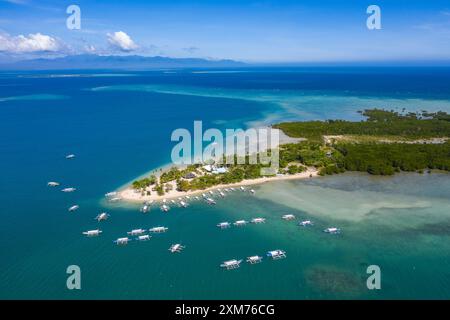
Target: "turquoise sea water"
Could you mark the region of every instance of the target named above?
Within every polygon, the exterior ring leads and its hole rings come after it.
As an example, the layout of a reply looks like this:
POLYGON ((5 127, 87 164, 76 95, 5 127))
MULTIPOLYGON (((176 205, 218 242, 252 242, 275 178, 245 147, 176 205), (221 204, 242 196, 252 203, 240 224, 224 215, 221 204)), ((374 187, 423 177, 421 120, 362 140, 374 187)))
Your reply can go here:
POLYGON ((137 205, 105 204, 102 196, 145 172, 169 162, 171 149, 170 134, 175 128, 192 128, 193 120, 203 120, 205 127, 243 127, 295 119, 359 118, 357 110, 372 107, 415 110, 450 110, 450 70, 446 69, 263 69, 223 72, 219 70, 132 72, 118 74, 106 71, 93 74, 77 71, 70 74, 30 73, 0 73, 0 165, 2 172, 0 183, 0 298, 125 299, 195 299, 208 298, 303 299, 450 298, 450 179, 446 173, 403 174, 388 178, 351 174, 300 181, 273 182, 255 187, 256 195, 238 192, 228 196, 213 207, 195 201, 187 209, 173 208, 167 215, 155 208, 147 215, 140 214, 137 205), (225 260, 259 254, 280 248, 287 252, 287 260, 269 261, 231 271, 220 270, 219 264, 225 260), (150 241, 117 248, 112 241, 134 228, 148 228, 159 225, 170 227, 166 234, 155 235, 150 241), (267 217, 266 224, 220 230, 215 226, 218 222, 252 218, 258 216, 267 217), (367 265, 379 264, 382 274, 382 290, 370 291, 365 287, 367 265), (66 290, 66 267, 73 264, 81 266, 82 290, 66 290), (312 228, 301 228, 280 218, 286 212, 316 222, 312 228), (61 187, 75 186, 77 191, 68 195, 46 186, 47 181, 61 181, 61 187), (80 232, 100 227, 104 232, 99 238, 84 238, 80 232), (171 255, 167 249, 178 241, 187 246, 181 254, 171 255), (339 226, 343 233, 337 236, 326 235, 320 230, 330 226, 339 226), (99 225, 93 218, 105 209, 112 217, 99 225), (68 214, 67 207, 79 203, 80 210, 68 214), (70 162, 64 158, 67 153, 75 153, 78 157, 70 162))

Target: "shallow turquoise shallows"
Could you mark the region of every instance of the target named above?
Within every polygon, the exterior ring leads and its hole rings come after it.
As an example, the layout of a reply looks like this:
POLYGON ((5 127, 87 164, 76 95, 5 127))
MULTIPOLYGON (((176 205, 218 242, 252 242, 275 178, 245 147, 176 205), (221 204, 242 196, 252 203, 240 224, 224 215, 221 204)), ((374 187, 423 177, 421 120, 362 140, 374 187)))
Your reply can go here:
POLYGON ((156 205, 145 215, 139 212, 139 205, 104 202, 104 194, 114 190, 144 173, 169 163, 173 142, 169 141, 172 130, 179 128, 192 129, 194 120, 202 120, 204 128, 243 128, 282 121, 337 118, 357 120, 362 118, 356 111, 366 108, 450 111, 450 69, 424 68, 340 68, 274 69, 241 69, 234 72, 151 71, 126 73, 73 71, 69 78, 62 72, 0 73, 0 298, 51 299, 262 299, 450 299, 450 179, 447 173, 399 174, 393 177, 379 177, 350 173, 331 177, 273 182, 254 187, 255 195, 237 191, 217 200, 216 207, 192 200, 188 208, 173 208, 164 214, 156 205), (116 246, 113 241, 132 229, 165 226, 170 229, 146 242, 133 241, 126 246, 116 246), (221 230, 215 226, 222 221, 248 220, 255 217, 266 217, 266 223, 221 230), (81 290, 68 290, 66 268, 75 264, 81 268, 81 290), (378 265, 381 271, 381 290, 367 290, 367 267, 378 265), (222 262, 231 259, 245 259, 239 269, 226 271, 219 267, 222 262), (266 257, 267 250, 284 249, 288 258, 272 261, 266 257), (263 263, 252 265, 245 263, 246 256, 264 255, 263 263), (99 228, 104 232, 98 237, 86 238, 81 232, 99 228), (167 250, 173 243, 182 243, 186 248, 174 255, 167 250), (93 219, 103 210, 110 214, 109 220, 99 223, 93 219), (329 227, 339 227, 342 233, 333 236, 322 231, 329 227), (313 221, 314 226, 298 227, 300 219, 313 221), (286 221, 280 217, 285 214, 294 214, 298 220, 286 221), (78 188, 73 194, 60 192, 65 186, 78 188), (59 181, 61 187, 47 187, 48 181, 59 181), (70 213, 67 208, 76 204, 81 208, 70 213), (70 153, 77 155, 73 160, 64 159, 70 153))

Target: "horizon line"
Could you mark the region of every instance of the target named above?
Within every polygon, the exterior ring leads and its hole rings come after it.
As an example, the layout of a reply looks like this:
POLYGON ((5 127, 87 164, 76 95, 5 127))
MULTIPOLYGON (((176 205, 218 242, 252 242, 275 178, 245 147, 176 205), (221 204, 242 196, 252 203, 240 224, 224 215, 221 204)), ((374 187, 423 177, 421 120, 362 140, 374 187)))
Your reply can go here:
POLYGON ((409 66, 439 66, 446 67, 450 66, 450 59, 418 59, 404 58, 377 60, 289 60, 283 61, 271 60, 260 60, 262 61, 244 59, 238 60, 227 58, 195 57, 178 57, 159 55, 148 55, 130 54, 126 55, 116 54, 103 54, 82 53, 78 54, 68 54, 59 56, 49 57, 24 58, 11 61, 6 61, 0 62, 0 65, 4 66, 13 65, 17 63, 30 61, 42 60, 50 62, 54 60, 80 56, 103 57, 128 57, 157 58, 162 58, 174 60, 203 60, 207 62, 222 62, 226 61, 244 64, 242 67, 256 67, 261 66, 274 67, 279 66, 279 67, 324 66, 409 66))

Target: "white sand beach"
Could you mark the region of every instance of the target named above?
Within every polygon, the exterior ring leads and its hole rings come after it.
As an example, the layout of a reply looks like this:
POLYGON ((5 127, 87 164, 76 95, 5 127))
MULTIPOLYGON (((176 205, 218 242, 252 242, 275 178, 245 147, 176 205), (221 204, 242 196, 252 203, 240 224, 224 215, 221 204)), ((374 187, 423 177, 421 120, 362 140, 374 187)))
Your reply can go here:
POLYGON ((222 189, 233 187, 246 186, 260 184, 273 181, 299 179, 307 179, 318 175, 318 169, 312 167, 303 172, 291 175, 288 174, 284 175, 279 175, 272 177, 264 177, 248 180, 244 180, 238 183, 217 185, 213 187, 201 190, 188 191, 186 192, 176 190, 176 182, 174 181, 167 183, 172 185, 173 189, 160 197, 155 191, 150 195, 142 195, 141 192, 134 189, 130 186, 118 191, 118 195, 122 198, 123 201, 133 202, 156 201, 161 201, 164 199, 170 199, 201 194, 211 190, 222 189))
MULTIPOLYGON (((172 181, 165 184, 171 185, 173 189, 160 196, 152 190, 151 195, 142 195, 140 191, 132 188, 130 182, 120 188, 117 192, 119 197, 124 201, 130 202, 159 201, 165 199, 170 199, 200 194, 211 190, 231 187, 253 185, 267 182, 280 180, 301 179, 313 177, 317 175, 318 171, 316 168, 310 167, 307 171, 291 175, 278 175, 274 177, 264 177, 248 180, 244 180, 238 183, 217 185, 213 187, 205 189, 185 192, 176 190, 176 182, 172 181)), ((307 139, 301 138, 293 138, 288 136, 281 130, 268 127, 260 127, 259 129, 274 130, 278 132, 279 142, 274 142, 271 147, 276 148, 284 144, 297 143, 307 139)), ((171 163, 164 166, 141 175, 138 179, 152 174, 159 178, 162 173, 174 166, 171 163)), ((183 170, 186 166, 175 166, 183 170)))

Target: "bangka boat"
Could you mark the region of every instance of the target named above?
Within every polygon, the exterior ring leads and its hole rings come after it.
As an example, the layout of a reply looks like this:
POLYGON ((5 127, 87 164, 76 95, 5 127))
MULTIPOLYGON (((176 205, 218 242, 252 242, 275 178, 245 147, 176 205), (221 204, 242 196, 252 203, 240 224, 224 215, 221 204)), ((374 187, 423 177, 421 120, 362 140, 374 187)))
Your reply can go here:
POLYGON ((65 188, 60 191, 67 193, 68 193, 76 191, 76 188, 70 187, 69 188, 65 188))
POLYGON ((217 202, 213 199, 211 198, 207 198, 204 200, 208 203, 207 204, 211 205, 215 205, 216 203, 217 202))
POLYGON ((170 209, 170 207, 164 204, 160 207, 161 211, 166 212, 168 212, 170 209))
POLYGON ((79 205, 75 205, 71 206, 68 210, 70 212, 77 211, 75 210, 79 209, 79 205))
POLYGON ((282 250, 275 250, 267 252, 267 256, 275 260, 286 258, 286 252, 282 250))
POLYGON ((168 250, 173 253, 178 253, 182 251, 185 247, 180 244, 173 244, 168 250))
POLYGON ((67 154, 65 158, 67 159, 71 159, 75 158, 75 155, 73 154, 69 154, 68 156, 67 154))
POLYGON ((225 196, 225 195, 221 190, 219 193, 220 197, 224 198, 225 196))
POLYGON ((329 227, 331 228, 327 228, 323 231, 326 233, 333 234, 338 234, 340 233, 340 229, 335 227, 329 227))
POLYGON ((196 196, 195 197, 196 200, 200 200, 200 197, 196 196))
POLYGON ((250 193, 254 194, 256 192, 254 191, 256 190, 252 189, 251 188, 250 193))
POLYGON ((291 214, 285 214, 287 215, 284 215, 283 214, 282 219, 287 220, 293 220, 295 219, 295 215, 291 214))
POLYGON ((139 241, 146 241, 150 240, 151 236, 149 235, 141 235, 137 237, 136 240, 139 241))
POLYGON ((143 213, 147 213, 150 209, 151 208, 147 205, 145 205, 139 210, 143 213))
POLYGON ((118 245, 127 245, 130 240, 128 237, 122 237, 124 238, 119 238, 114 241, 114 243, 116 243, 118 245))
POLYGON ((233 259, 233 260, 224 261, 220 266, 221 267, 226 268, 228 270, 239 268, 242 261, 242 260, 233 259))
POLYGON ((305 221, 301 221, 299 224, 299 226, 304 226, 302 227, 311 226, 313 225, 312 221, 308 220, 303 220, 305 221))
POLYGON ((188 204, 186 202, 182 201, 180 201, 180 206, 184 208, 188 207, 188 204))
POLYGON ((256 255, 254 256, 247 257, 246 262, 250 263, 251 264, 256 264, 262 262, 263 257, 261 256, 256 255))
POLYGON ((149 228, 149 232, 156 233, 163 233, 167 231, 169 229, 166 227, 154 227, 150 229, 149 228))
POLYGON ((82 233, 84 235, 89 236, 87 237, 97 236, 101 234, 102 232, 101 230, 97 229, 93 230, 89 230, 82 233))
POLYGON ((109 217, 110 215, 105 212, 104 212, 102 213, 101 213, 95 217, 95 220, 99 221, 98 222, 102 221, 106 221, 109 217))
POLYGON ((144 229, 134 229, 126 233, 129 235, 134 236, 141 235, 147 231, 144 229))
POLYGON ((257 218, 253 218, 251 221, 251 223, 257 224, 264 223, 265 223, 266 219, 264 218, 260 218, 261 217, 257 218))
POLYGON ((240 189, 241 191, 245 191, 246 190, 245 187, 241 186, 240 189))
POLYGON ((239 221, 235 221, 233 224, 233 225, 238 226, 245 226, 248 222, 245 220, 237 220, 239 221))
POLYGON ((50 182, 48 182, 47 185, 51 187, 55 187, 60 185, 60 183, 52 181, 50 182))
POLYGON ((218 224, 217 223, 217 227, 218 227, 222 229, 228 228, 232 225, 228 222, 222 222, 218 224))

